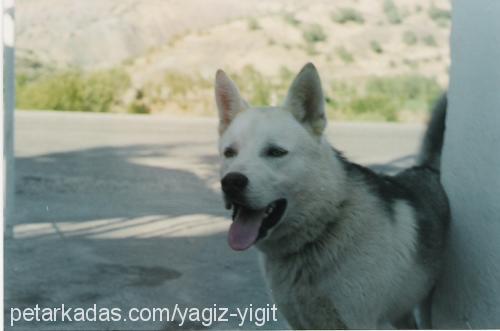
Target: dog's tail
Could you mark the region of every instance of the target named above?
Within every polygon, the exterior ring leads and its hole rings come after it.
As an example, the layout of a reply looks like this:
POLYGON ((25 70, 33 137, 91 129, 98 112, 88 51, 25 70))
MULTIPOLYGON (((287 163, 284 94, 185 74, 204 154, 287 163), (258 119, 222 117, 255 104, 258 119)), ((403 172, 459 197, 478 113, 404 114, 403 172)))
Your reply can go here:
POLYGON ((425 134, 422 145, 419 157, 419 165, 431 167, 436 170, 440 169, 441 154, 444 138, 445 122, 447 106, 447 96, 445 92, 443 94, 434 106, 432 116, 425 134))

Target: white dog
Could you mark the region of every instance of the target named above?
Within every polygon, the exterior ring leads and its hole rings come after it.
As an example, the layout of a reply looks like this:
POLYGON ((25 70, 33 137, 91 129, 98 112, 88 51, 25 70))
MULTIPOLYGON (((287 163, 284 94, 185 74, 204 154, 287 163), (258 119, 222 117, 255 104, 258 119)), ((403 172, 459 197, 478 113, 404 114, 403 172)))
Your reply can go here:
POLYGON ((415 327, 412 310, 428 297, 439 271, 449 216, 448 200, 441 185, 439 168, 446 104, 445 96, 439 102, 425 138, 419 164, 394 176, 379 175, 366 168, 348 161, 326 141, 323 132, 327 122, 324 111, 324 99, 319 76, 313 64, 306 64, 292 83, 283 106, 259 108, 250 107, 241 97, 236 86, 221 69, 217 72, 215 91, 220 120, 221 185, 227 208, 233 208, 233 220, 228 237, 229 245, 236 250, 244 250, 254 245, 262 252, 264 273, 278 307, 293 328, 322 329, 351 328, 361 329, 383 327, 387 323, 406 328, 415 327))

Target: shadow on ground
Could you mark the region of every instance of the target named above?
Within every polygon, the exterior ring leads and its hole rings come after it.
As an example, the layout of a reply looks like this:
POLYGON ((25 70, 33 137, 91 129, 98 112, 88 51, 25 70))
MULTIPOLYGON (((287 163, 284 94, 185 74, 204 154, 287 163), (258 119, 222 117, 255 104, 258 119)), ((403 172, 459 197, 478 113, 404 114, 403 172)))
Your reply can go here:
MULTIPOLYGON (((191 151, 193 144, 177 144, 145 144, 120 147, 103 147, 21 158, 16 159, 16 204, 14 238, 6 238, 5 259, 6 327, 10 324, 10 307, 59 307, 63 304, 72 307, 118 307, 125 313, 131 307, 166 307, 172 309, 177 304, 182 306, 244 308, 252 304, 256 307, 263 307, 272 302, 267 295, 260 273, 255 252, 235 253, 228 248, 224 232, 230 222, 223 218, 229 214, 223 208, 222 199, 211 183, 216 180, 217 156, 191 151)), ((149 329, 168 330, 172 329, 239 328, 238 320, 204 326, 201 321, 178 325, 178 318, 176 323, 154 321, 135 323, 128 321, 101 323, 96 322, 18 323, 20 329, 149 329)), ((409 155, 384 164, 372 164, 375 171, 394 172, 411 164, 415 158, 409 155)), ((266 329, 287 327, 282 318, 279 322, 265 324, 266 329)), ((247 329, 258 328, 252 322, 241 326, 247 329)), ((198 150, 205 150, 205 146, 198 146, 198 150)))
MULTIPOLYGON (((201 178, 193 172, 170 167, 169 163, 175 158, 172 145, 136 145, 123 147, 106 147, 73 151, 16 159, 16 194, 15 237, 6 239, 5 272, 5 300, 6 328, 10 325, 10 307, 59 307, 63 304, 73 307, 119 307, 124 313, 131 307, 166 307, 173 309, 175 304, 185 307, 246 307, 251 304, 264 307, 270 302, 260 275, 255 252, 235 253, 228 248, 222 228, 229 226, 220 196, 201 178)), ((176 323, 159 322, 135 323, 128 321, 103 323, 93 322, 20 322, 15 324, 22 329, 172 329, 237 328, 239 321, 235 319, 229 322, 205 325, 201 322, 190 322, 180 326, 176 323)), ((191 160, 215 169, 214 156, 203 155, 197 160, 191 160)), ((266 328, 283 328, 285 324, 281 322, 266 324, 266 328)), ((246 323, 243 328, 257 328, 253 323, 246 323)))

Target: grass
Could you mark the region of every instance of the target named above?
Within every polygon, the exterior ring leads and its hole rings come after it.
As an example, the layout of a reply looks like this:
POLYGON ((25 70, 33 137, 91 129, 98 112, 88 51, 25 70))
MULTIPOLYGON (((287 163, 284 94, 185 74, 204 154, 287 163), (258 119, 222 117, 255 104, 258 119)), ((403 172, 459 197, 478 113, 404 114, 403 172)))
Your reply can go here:
POLYGON ((397 75, 399 76, 381 77, 368 77, 365 81, 354 83, 348 83, 340 81, 335 81, 331 84, 330 89, 327 94, 334 97, 327 97, 327 108, 330 117, 352 120, 398 121, 402 112, 409 112, 417 114, 427 112, 431 107, 434 102, 442 92, 442 90, 434 78, 430 78, 418 75, 397 75))
POLYGON ((341 46, 342 47, 338 47, 335 49, 336 53, 345 64, 354 62, 354 58, 353 54, 348 51, 345 47, 341 46))
POLYGON ((428 12, 429 17, 439 26, 442 27, 447 27, 451 19, 451 12, 448 10, 439 8, 432 4, 429 9, 428 12))
POLYGON ((411 31, 408 30, 403 33, 402 39, 405 44, 409 46, 412 46, 418 43, 418 38, 416 34, 412 31, 411 31))
POLYGON ((248 19, 247 23, 248 29, 252 31, 261 29, 261 27, 257 19, 253 17, 252 17, 248 19))
POLYGON ((389 23, 394 24, 401 24, 403 20, 402 14, 400 13, 399 9, 392 0, 385 0, 384 2, 383 9, 387 19, 389 23))
MULTIPOLYGON (((123 71, 115 69, 85 73, 74 70, 57 71, 34 77, 19 73, 16 80, 17 90, 17 107, 23 109, 39 109, 72 110, 104 112, 111 111, 124 111, 137 114, 146 114, 165 109, 177 109, 188 112, 213 114, 213 80, 198 75, 172 71, 165 72, 161 79, 147 83, 142 89, 132 91, 129 76, 123 71)), ((337 80, 324 82, 324 87, 328 116, 336 119, 382 121, 398 121, 405 117, 400 114, 410 113, 423 117, 433 101, 441 93, 441 89, 435 79, 417 75, 399 75, 386 77, 360 77, 355 80, 337 80)), ((278 105, 284 98, 296 72, 282 65, 276 76, 266 76, 250 64, 240 70, 229 74, 238 86, 243 97, 253 106, 278 105)), ((339 48, 347 61, 353 61, 352 55, 344 48, 339 48)))
POLYGON ((297 19, 293 13, 286 13, 282 15, 284 16, 283 17, 284 21, 292 26, 296 27, 300 25, 301 23, 301 21, 297 19))
POLYGON ((316 49, 314 44, 312 43, 307 43, 304 48, 304 49, 309 56, 314 56, 319 55, 319 53, 316 49))
POLYGON ((333 13, 331 17, 333 21, 340 24, 344 24, 350 22, 356 23, 359 24, 363 24, 365 21, 363 16, 360 12, 353 8, 340 8, 337 12, 333 13))
POLYGON ((206 97, 204 93, 213 87, 212 81, 205 78, 199 75, 190 75, 177 71, 171 70, 164 73, 162 78, 158 81, 151 81, 143 88, 144 94, 143 98, 136 98, 136 105, 130 106, 129 110, 139 110, 141 105, 143 105, 152 110, 159 110, 164 109, 167 105, 174 106, 182 111, 193 111, 193 105, 199 105, 206 102, 206 97))
POLYGON ((417 70, 419 66, 419 64, 417 60, 412 59, 404 58, 402 62, 405 65, 409 67, 409 68, 413 70, 417 70))
POLYGON ((383 53, 383 49, 379 42, 375 40, 372 40, 370 43, 370 47, 374 53, 380 54, 383 53))
POLYGON ((316 23, 308 25, 303 32, 303 36, 306 42, 311 44, 326 41, 327 37, 321 25, 316 23))
POLYGON ((234 80, 240 89, 242 93, 252 105, 259 106, 269 105, 271 102, 271 94, 275 89, 271 81, 265 77, 251 65, 247 65, 239 73, 233 73, 230 75, 234 80))
POLYGON ((48 73, 35 77, 29 78, 21 73, 16 76, 16 98, 17 102, 16 107, 24 109, 42 109, 65 110, 104 112, 111 111, 113 107, 118 103, 123 93, 130 85, 130 79, 127 73, 117 69, 112 70, 98 71, 86 73, 76 70, 65 70, 57 72, 48 73))
POLYGON ((127 109, 127 110, 129 113, 140 114, 147 114, 151 113, 151 109, 147 105, 143 103, 138 101, 133 101, 135 102, 130 103, 127 109))
POLYGON ((433 35, 429 34, 422 38, 423 43, 428 46, 434 47, 437 46, 437 43, 433 35))

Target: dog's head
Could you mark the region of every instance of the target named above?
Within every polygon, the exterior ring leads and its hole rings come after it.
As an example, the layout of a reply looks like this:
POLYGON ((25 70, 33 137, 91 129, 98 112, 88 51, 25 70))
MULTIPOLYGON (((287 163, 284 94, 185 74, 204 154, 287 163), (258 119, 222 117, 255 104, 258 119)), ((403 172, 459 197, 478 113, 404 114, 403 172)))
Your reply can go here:
POLYGON ((326 122, 324 111, 324 101, 319 74, 312 63, 305 65, 293 82, 283 105, 279 107, 252 107, 241 97, 237 87, 223 71, 219 70, 216 75, 215 88, 216 101, 219 113, 219 149, 221 161, 221 185, 227 209, 233 209, 233 222, 230 228, 228 237, 229 245, 236 250, 243 250, 260 240, 273 236, 287 219, 287 214, 303 212, 294 208, 301 205, 300 201, 307 192, 305 183, 310 182, 315 162, 320 156, 320 146, 326 122))

